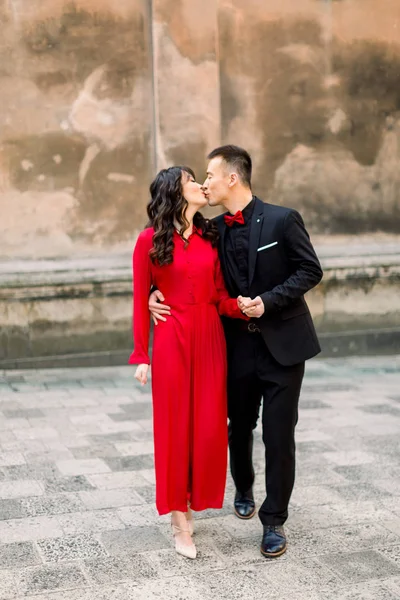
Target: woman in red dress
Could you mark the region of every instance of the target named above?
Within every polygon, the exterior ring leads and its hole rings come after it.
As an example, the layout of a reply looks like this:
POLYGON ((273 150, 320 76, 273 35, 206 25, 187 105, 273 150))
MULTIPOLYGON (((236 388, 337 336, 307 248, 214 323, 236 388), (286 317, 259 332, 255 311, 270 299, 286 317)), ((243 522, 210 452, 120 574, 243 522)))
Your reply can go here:
POLYGON ((134 310, 134 350, 128 362, 138 365, 135 376, 142 384, 146 384, 150 360, 148 352, 150 324, 148 297, 152 285, 162 289, 166 302, 171 308, 171 318, 155 326, 152 357, 152 383, 156 484, 156 503, 159 514, 172 513, 171 520, 177 552, 189 558, 196 558, 196 549, 191 538, 193 523, 190 507, 197 511, 222 508, 226 478, 227 450, 226 352, 224 334, 219 315, 247 319, 238 308, 237 300, 229 297, 224 285, 217 252, 217 232, 215 226, 197 211, 208 204, 200 184, 196 183, 193 171, 186 167, 173 167, 161 171, 150 186, 151 198, 147 210, 151 225, 139 235, 133 254, 134 310))

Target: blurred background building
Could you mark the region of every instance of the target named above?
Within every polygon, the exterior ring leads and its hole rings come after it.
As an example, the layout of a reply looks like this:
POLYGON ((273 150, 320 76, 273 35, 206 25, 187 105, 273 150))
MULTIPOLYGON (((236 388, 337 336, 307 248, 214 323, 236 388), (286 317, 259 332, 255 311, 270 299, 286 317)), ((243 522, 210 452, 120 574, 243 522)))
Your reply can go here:
POLYGON ((266 200, 300 209, 321 256, 327 276, 308 299, 328 354, 400 350, 400 0, 155 0, 0 0, 0 124, 0 367, 124 361, 131 344, 130 256, 138 231, 145 225, 149 183, 157 169, 175 163, 191 165, 201 179, 205 178, 205 154, 221 142, 246 146, 254 158, 254 192, 266 200))

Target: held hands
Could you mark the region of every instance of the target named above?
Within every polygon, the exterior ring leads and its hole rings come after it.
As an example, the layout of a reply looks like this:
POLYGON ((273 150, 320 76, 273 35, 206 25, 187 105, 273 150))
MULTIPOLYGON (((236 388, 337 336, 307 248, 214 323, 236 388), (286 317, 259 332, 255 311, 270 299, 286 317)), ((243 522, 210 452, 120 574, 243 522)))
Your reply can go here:
POLYGON ((260 296, 255 297, 257 298, 252 299, 248 297, 239 296, 237 300, 239 308, 243 313, 249 317, 254 318, 259 318, 263 315, 265 311, 265 306, 260 296))
POLYGON ((135 379, 137 379, 141 384, 143 386, 147 383, 148 379, 148 375, 149 365, 147 364, 139 364, 136 370, 135 375, 135 379))
POLYGON ((155 290, 149 297, 149 310, 152 316, 155 325, 158 325, 158 321, 165 321, 168 319, 163 315, 169 315, 171 314, 169 306, 162 304, 165 299, 163 295, 159 290, 155 290))

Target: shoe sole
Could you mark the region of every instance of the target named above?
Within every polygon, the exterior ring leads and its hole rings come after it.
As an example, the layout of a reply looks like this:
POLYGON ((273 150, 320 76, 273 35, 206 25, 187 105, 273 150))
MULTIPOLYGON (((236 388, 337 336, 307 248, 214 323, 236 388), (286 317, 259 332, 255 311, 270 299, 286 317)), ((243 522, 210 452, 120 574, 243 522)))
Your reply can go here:
POLYGON ((248 516, 243 516, 238 513, 234 507, 234 513, 239 519, 244 520, 248 520, 254 517, 254 516, 256 512, 256 507, 255 507, 253 512, 248 516))
POLYGON ((276 553, 267 553, 262 550, 262 548, 260 548, 261 554, 266 558, 274 558, 278 557, 282 555, 286 552, 287 548, 285 545, 285 548, 282 550, 276 553))

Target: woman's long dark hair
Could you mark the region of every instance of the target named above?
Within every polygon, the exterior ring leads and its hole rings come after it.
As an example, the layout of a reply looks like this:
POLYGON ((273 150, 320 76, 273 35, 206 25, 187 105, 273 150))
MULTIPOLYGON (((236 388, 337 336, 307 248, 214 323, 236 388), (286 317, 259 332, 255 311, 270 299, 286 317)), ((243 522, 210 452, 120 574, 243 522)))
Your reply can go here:
MULTIPOLYGON (((180 227, 178 233, 183 237, 184 232, 188 229, 189 223, 185 217, 185 214, 188 204, 183 195, 182 182, 182 173, 186 173, 190 177, 195 178, 194 172, 187 166, 175 166, 160 171, 150 186, 151 199, 147 207, 149 221, 148 226, 154 227, 153 247, 149 254, 152 262, 161 266, 171 264, 173 260, 173 236, 175 228, 174 222, 178 223, 180 227)), ((216 246, 218 239, 218 231, 215 224, 197 211, 193 218, 194 226, 202 230, 202 236, 216 246)))

